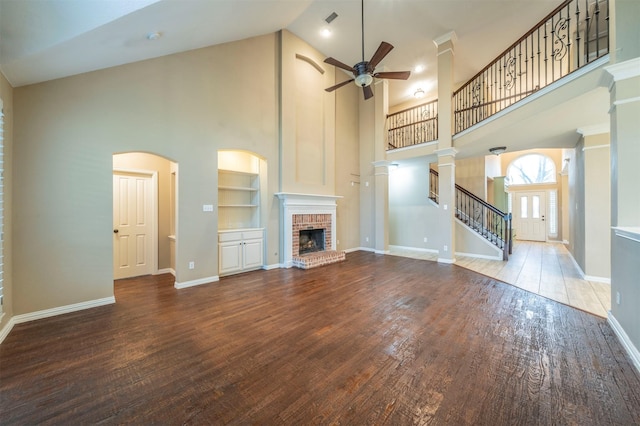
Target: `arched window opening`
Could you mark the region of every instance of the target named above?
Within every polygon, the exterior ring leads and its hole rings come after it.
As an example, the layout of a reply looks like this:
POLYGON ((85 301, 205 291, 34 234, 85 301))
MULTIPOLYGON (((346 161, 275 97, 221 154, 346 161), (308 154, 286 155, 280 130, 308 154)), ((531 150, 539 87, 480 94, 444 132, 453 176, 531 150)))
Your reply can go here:
POLYGON ((507 167, 507 177, 510 185, 520 185, 550 183, 556 183, 556 170, 554 162, 547 156, 540 154, 527 154, 516 159, 507 167))

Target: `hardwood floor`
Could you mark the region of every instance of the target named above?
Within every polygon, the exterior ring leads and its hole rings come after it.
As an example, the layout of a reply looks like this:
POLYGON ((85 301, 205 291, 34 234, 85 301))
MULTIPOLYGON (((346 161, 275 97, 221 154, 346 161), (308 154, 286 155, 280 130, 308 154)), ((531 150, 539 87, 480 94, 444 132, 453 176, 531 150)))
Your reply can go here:
MULTIPOLYGON (((559 243, 546 243, 523 241, 516 241, 512 254, 508 262, 459 256, 455 264, 551 299, 586 311, 605 318, 611 307, 611 285, 604 283, 584 280, 581 276, 565 246, 559 243)), ((437 254, 420 252, 398 248, 393 248, 391 254, 426 260, 437 261, 437 254)))
POLYGON ((508 425, 525 424, 624 425, 640 424, 640 378, 606 320, 459 267, 401 257, 354 252, 344 262, 306 271, 296 269, 260 271, 224 278, 220 282, 175 291, 171 275, 151 276, 115 282, 116 304, 17 325, 0 346, 0 424, 269 424, 508 425))

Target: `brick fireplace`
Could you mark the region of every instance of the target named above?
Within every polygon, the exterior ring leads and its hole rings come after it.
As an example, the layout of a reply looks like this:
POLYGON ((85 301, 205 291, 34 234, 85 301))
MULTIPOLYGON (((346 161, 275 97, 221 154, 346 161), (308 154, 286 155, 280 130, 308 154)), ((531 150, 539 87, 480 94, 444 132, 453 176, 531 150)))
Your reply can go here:
POLYGON ((284 259, 284 267, 294 266, 307 269, 340 261, 345 259, 345 251, 337 251, 335 238, 336 232, 336 200, 342 197, 334 196, 286 193, 277 193, 282 205, 282 235, 284 259), (300 232, 308 230, 322 230, 324 235, 324 249, 307 252, 300 253, 300 232))

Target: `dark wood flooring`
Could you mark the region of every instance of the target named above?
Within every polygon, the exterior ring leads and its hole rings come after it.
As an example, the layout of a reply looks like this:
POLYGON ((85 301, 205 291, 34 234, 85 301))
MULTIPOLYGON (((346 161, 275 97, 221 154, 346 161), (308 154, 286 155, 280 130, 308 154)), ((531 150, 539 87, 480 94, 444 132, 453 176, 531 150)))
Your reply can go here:
POLYGON ((359 252, 349 254, 345 262, 307 271, 297 269, 261 271, 223 278, 221 282, 175 291, 171 275, 122 280, 114 284, 117 304, 17 325, 0 347, 0 424, 12 424, 289 424, 406 425, 410 424, 493 425, 627 425, 640 424, 640 378, 605 320, 459 267, 412 259, 359 252))

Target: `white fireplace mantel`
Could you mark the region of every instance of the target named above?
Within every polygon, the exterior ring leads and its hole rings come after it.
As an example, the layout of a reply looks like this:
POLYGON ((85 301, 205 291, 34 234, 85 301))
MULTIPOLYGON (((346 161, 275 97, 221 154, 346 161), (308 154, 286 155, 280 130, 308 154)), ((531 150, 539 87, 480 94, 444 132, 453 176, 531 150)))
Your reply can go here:
POLYGON ((292 251, 293 239, 292 231, 293 225, 293 216, 297 214, 331 214, 331 234, 333 237, 331 243, 331 250, 336 250, 336 216, 337 200, 343 196, 307 194, 279 192, 274 194, 281 200, 282 207, 281 213, 283 229, 281 230, 281 234, 283 242, 284 258, 284 266, 288 268, 293 266, 293 255, 292 251))

